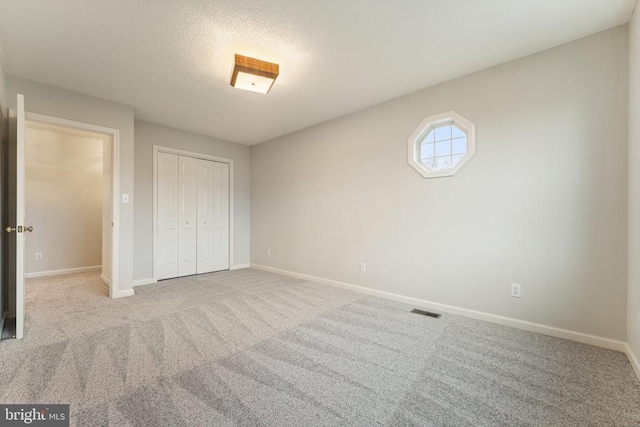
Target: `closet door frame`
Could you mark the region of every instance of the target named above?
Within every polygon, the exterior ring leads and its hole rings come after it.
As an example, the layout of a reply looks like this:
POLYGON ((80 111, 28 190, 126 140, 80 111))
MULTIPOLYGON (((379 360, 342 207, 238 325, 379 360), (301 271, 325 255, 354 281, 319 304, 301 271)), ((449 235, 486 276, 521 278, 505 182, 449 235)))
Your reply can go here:
POLYGON ((134 286, 153 283, 157 282, 158 274, 158 267, 157 263, 158 257, 157 237, 158 227, 157 213, 158 209, 157 184, 158 172, 157 167, 158 153, 174 154, 174 155, 191 157, 199 159, 229 164, 229 269, 234 270, 234 176, 234 167, 233 160, 225 158, 214 156, 168 147, 157 145, 153 145, 153 246, 153 278, 134 281, 134 286))

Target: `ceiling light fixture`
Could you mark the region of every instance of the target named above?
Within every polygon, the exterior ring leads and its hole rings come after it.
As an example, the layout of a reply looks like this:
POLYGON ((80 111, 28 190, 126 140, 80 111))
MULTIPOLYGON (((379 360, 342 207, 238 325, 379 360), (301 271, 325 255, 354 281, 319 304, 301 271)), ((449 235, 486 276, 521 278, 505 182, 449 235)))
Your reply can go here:
POLYGON ((236 88, 265 94, 269 92, 279 73, 279 65, 274 63, 259 60, 241 55, 235 54, 235 62, 230 85, 236 88))

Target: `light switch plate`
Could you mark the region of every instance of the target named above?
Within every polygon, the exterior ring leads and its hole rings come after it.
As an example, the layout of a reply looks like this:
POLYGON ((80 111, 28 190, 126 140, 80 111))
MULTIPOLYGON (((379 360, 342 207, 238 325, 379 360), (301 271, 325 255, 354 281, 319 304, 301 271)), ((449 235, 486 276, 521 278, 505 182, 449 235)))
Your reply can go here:
POLYGON ((127 194, 122 194, 122 203, 129 203, 129 195, 127 194))

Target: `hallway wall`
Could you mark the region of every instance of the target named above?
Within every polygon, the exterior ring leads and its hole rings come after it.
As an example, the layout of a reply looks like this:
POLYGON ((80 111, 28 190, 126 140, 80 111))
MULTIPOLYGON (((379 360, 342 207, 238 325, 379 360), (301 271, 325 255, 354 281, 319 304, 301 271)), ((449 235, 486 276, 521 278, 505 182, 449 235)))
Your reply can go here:
POLYGON ((35 227, 26 240, 26 257, 25 262, 27 276, 39 273, 50 272, 102 265, 102 224, 103 140, 98 136, 72 134, 28 126, 26 134, 26 224, 35 227), (42 259, 36 259, 36 253, 42 254, 42 259))

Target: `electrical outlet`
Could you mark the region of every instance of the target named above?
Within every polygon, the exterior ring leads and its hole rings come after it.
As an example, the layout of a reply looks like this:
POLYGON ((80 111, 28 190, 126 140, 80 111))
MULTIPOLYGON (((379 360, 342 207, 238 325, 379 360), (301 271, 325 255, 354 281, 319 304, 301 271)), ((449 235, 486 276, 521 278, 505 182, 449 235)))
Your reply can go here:
POLYGON ((519 284, 512 283, 510 286, 510 293, 511 297, 521 298, 521 285, 519 284))
POLYGON ((43 258, 43 253, 41 252, 36 252, 35 255, 35 259, 38 260, 42 260, 43 258))
POLYGON ((269 248, 267 251, 267 256, 270 257, 271 257, 271 251, 269 248))
POLYGON ((363 262, 361 262, 360 265, 360 272, 365 273, 366 271, 366 264, 363 262))

